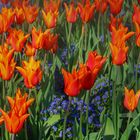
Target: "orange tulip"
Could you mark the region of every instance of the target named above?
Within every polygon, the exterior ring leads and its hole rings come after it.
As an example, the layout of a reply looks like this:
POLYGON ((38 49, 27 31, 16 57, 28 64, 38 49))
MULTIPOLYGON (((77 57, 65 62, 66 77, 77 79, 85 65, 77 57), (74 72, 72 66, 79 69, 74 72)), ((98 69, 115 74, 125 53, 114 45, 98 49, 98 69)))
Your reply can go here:
POLYGON ((22 97, 21 90, 18 88, 16 92, 16 95, 14 99, 13 99, 9 96, 7 96, 7 99, 10 105, 11 110, 14 109, 15 113, 20 117, 25 114, 26 114, 27 111, 29 107, 34 100, 34 98, 32 98, 27 101, 28 97, 28 95, 26 92, 22 97))
POLYGON ((83 23, 85 23, 89 22, 89 19, 90 21, 94 13, 95 5, 90 3, 90 0, 86 0, 86 1, 85 5, 84 5, 80 3, 78 3, 78 10, 83 23))
POLYGON ((134 12, 132 16, 132 20, 135 24, 136 21, 139 25, 140 23, 140 17, 139 19, 140 15, 140 8, 134 4, 133 8, 134 6, 134 12))
POLYGON ((19 132, 23 126, 24 121, 26 120, 29 115, 30 114, 26 114, 27 111, 30 105, 34 100, 33 98, 32 98, 27 101, 26 101, 28 96, 26 92, 23 97, 21 94, 20 88, 19 90, 18 88, 16 95, 16 96, 13 100, 12 98, 8 96, 7 98, 10 105, 11 110, 7 113, 1 109, 0 110, 1 114, 2 112, 2 116, 0 120, 1 124, 4 120, 7 129, 10 133, 14 133, 15 134, 19 132))
POLYGON ((9 43, 16 52, 21 52, 27 39, 29 36, 29 34, 28 34, 24 36, 24 32, 21 30, 11 29, 10 31, 9 29, 9 34, 7 38, 8 45, 9 43))
POLYGON ((58 35, 55 35, 50 32, 50 30, 46 30, 44 34, 44 43, 43 48, 48 51, 50 50, 52 52, 56 52, 56 51, 58 47, 58 35))
POLYGON ((86 90, 90 90, 92 87, 96 78, 96 75, 94 75, 90 68, 87 66, 82 64, 81 63, 80 68, 77 75, 79 79, 81 85, 81 89, 82 88, 86 90))
POLYGON ((40 28, 38 31, 37 31, 35 27, 33 27, 32 32, 32 46, 36 49, 41 49, 42 48, 44 43, 44 39, 45 33, 44 34, 40 28))
POLYGON ((8 47, 7 44, 4 44, 4 46, 0 46, 0 77, 4 80, 10 80, 14 72, 15 67, 16 63, 14 62, 14 58, 12 57, 14 52, 14 51, 13 49, 9 50, 8 51, 8 47))
POLYGON ((34 56, 36 51, 36 49, 34 48, 30 42, 29 41, 26 45, 26 47, 25 52, 27 56, 34 56))
POLYGON ((0 15, 0 33, 6 32, 10 27, 11 25, 14 21, 15 14, 13 10, 11 8, 7 9, 8 8, 2 8, 2 11, 0 15))
POLYGON ((119 45, 124 44, 124 42, 128 40, 133 34, 134 36, 134 32, 132 32, 126 33, 128 32, 128 28, 123 26, 121 23, 120 25, 117 30, 116 27, 112 26, 112 44, 115 45, 119 45))
POLYGON ((119 18, 117 18, 112 15, 111 14, 109 26, 109 31, 112 32, 112 28, 113 26, 117 29, 122 23, 122 21, 123 17, 119 18))
POLYGON ((95 0, 95 6, 96 10, 101 12, 102 14, 106 11, 108 3, 107 4, 107 0, 95 0))
POLYGON ((135 41, 137 46, 140 47, 140 25, 136 22, 135 21, 136 34, 136 40, 135 41))
POLYGON ((0 1, 4 4, 6 4, 10 1, 8 0, 2 0, 0 1))
POLYGON ((122 8, 122 5, 124 0, 108 0, 109 6, 110 4, 110 9, 111 13, 115 15, 119 14, 122 8))
POLYGON ((121 64, 125 63, 127 56, 128 48, 125 43, 127 39, 128 40, 133 34, 134 36, 134 32, 131 32, 127 33, 128 29, 129 28, 125 27, 121 24, 117 30, 116 28, 112 26, 112 43, 111 41, 110 46, 112 57, 112 63, 118 65, 123 65, 121 64))
POLYGON ((72 23, 76 22, 77 18, 77 13, 78 15, 77 7, 75 10, 74 5, 74 3, 70 3, 70 7, 69 9, 66 3, 64 3, 66 14, 66 18, 68 22, 72 23))
POLYGON ((1 109, 0 110, 0 111, 2 114, 3 115, 6 127, 6 130, 7 128, 8 132, 13 133, 15 134, 19 132, 23 126, 24 121, 26 120, 29 115, 30 114, 25 114, 21 116, 20 117, 16 114, 14 109, 9 112, 11 113, 8 113, 8 114, 1 109))
POLYGON ((33 57, 30 57, 29 62, 25 61, 22 61, 23 68, 18 66, 15 68, 20 72, 24 79, 24 83, 27 88, 33 88, 41 81, 42 77, 42 72, 40 68, 40 61, 35 61, 33 57))
POLYGON ((39 7, 38 9, 36 5, 29 5, 28 2, 27 0, 27 2, 23 2, 22 6, 24 11, 25 16, 27 23, 31 24, 32 23, 36 20, 36 18, 38 15, 39 7))
POLYGON ((62 68, 62 72, 64 79, 64 92, 69 96, 78 96, 80 92, 81 87, 79 79, 76 74, 76 72, 77 71, 73 70, 72 74, 63 69, 62 68))
POLYGON ((60 4, 60 0, 56 1, 58 2, 52 0, 48 1, 48 2, 44 0, 44 10, 42 10, 43 18, 45 23, 48 28, 54 28, 56 26, 57 18, 59 14, 59 11, 58 11, 60 4))
POLYGON ((133 112, 138 105, 138 103, 140 95, 140 90, 138 90, 136 94, 134 94, 134 90, 128 90, 125 86, 125 92, 124 103, 124 107, 128 109, 129 111, 133 112))
POLYGON ((102 56, 96 53, 98 52, 94 51, 93 52, 89 52, 87 61, 86 62, 86 66, 89 67, 92 72, 95 78, 96 76, 97 78, 97 75, 101 69, 107 58, 102 56))
POLYGON ((22 24, 25 20, 25 16, 24 12, 22 8, 17 8, 17 7, 13 10, 15 10, 15 22, 18 24, 22 24))

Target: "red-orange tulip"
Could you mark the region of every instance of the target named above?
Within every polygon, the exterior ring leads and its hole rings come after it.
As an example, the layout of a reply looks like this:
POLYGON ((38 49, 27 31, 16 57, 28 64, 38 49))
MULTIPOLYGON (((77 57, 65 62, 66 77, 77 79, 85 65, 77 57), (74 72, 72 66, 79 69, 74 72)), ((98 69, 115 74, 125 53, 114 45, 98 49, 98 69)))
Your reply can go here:
POLYGON ((25 20, 25 16, 24 12, 22 8, 17 8, 17 7, 13 10, 15 10, 15 22, 18 24, 22 24, 25 20))
POLYGON ((127 39, 128 40, 133 34, 134 36, 134 32, 131 32, 127 33, 128 29, 129 28, 125 27, 121 24, 117 30, 113 25, 112 28, 112 42, 110 43, 110 47, 112 55, 112 63, 118 65, 123 65, 121 64, 125 63, 127 56, 128 48, 125 43, 127 39))
POLYGON ((80 68, 77 74, 78 77, 81 85, 81 88, 88 90, 92 88, 93 85, 96 78, 96 75, 94 75, 90 68, 88 66, 84 65, 83 66, 81 63, 80 68))
POLYGON ((115 27, 117 29, 122 23, 122 21, 123 17, 119 18, 113 17, 115 16, 111 15, 110 20, 109 27, 109 31, 112 32, 112 27, 115 27))
POLYGON ((16 67, 19 72, 20 72, 24 79, 24 83, 27 88, 33 88, 41 81, 42 77, 42 72, 40 68, 40 61, 35 61, 33 57, 30 57, 29 62, 25 61, 22 61, 22 64, 23 68, 18 66, 16 67))
POLYGON ((2 0, 0 1, 4 4, 6 4, 10 1, 8 0, 2 0))
POLYGON ((7 99, 10 105, 10 108, 15 110, 15 113, 18 114, 19 117, 27 113, 27 111, 29 107, 34 100, 34 98, 32 98, 28 100, 27 101, 28 97, 28 95, 26 92, 22 97, 21 90, 18 88, 16 92, 16 95, 14 99, 9 96, 7 96, 7 99))
POLYGON ((21 52, 27 39, 29 36, 29 34, 28 34, 24 36, 24 32, 21 30, 11 29, 10 31, 9 29, 9 34, 7 38, 8 45, 9 43, 16 52, 21 52))
POLYGON ((119 14, 122 8, 122 5, 124 0, 108 0, 108 2, 110 6, 110 12, 115 15, 119 14))
POLYGON ((96 10, 102 13, 102 14, 106 11, 108 3, 107 4, 107 0, 95 0, 94 3, 95 1, 95 6, 96 10))
POLYGON ((4 80, 10 80, 14 72, 15 67, 16 63, 14 62, 14 58, 12 57, 14 52, 14 51, 13 49, 9 50, 8 51, 8 47, 7 44, 4 44, 4 46, 0 46, 0 77, 4 80))
POLYGON ((44 43, 44 39, 45 33, 44 34, 40 28, 38 31, 37 31, 35 27, 33 27, 32 32, 32 47, 34 47, 36 49, 41 49, 42 48, 44 43))
POLYGON ((140 15, 140 8, 136 5, 134 4, 133 8, 134 6, 134 12, 132 17, 132 21, 135 23, 136 21, 139 25, 140 23, 140 17, 139 19, 140 15))
POLYGON ((7 128, 8 132, 13 133, 15 134, 19 132, 23 126, 24 122, 27 118, 29 115, 30 114, 25 114, 21 116, 20 117, 16 114, 14 109, 9 112, 11 113, 8 113, 8 114, 1 109, 0 110, 0 111, 2 114, 3 115, 6 127, 6 130, 7 128))
POLYGON ((139 24, 135 22, 136 34, 136 40, 135 41, 137 46, 140 47, 140 25, 139 24))
POLYGON ((54 28, 56 26, 57 18, 59 14, 59 11, 58 11, 60 4, 60 0, 57 1, 53 0, 55 1, 52 0, 48 1, 48 2, 44 0, 44 10, 42 10, 43 18, 45 23, 48 28, 54 28))
POLYGON ((6 32, 10 27, 11 25, 14 21, 15 13, 11 8, 7 9, 8 8, 2 8, 2 11, 0 15, 0 33, 6 32))
POLYGON ((38 9, 36 5, 29 5, 28 2, 23 2, 22 6, 23 8, 26 20, 29 24, 33 23, 36 19, 36 18, 38 15, 39 7, 38 9))
POLYGON ((120 44, 118 45, 124 44, 124 42, 128 40, 133 34, 134 36, 134 32, 132 32, 126 33, 128 32, 128 28, 123 26, 121 23, 120 26, 117 28, 113 26, 112 27, 112 44, 115 45, 120 44))
POLYGON ((6 129, 11 133, 17 134, 15 133, 17 133, 22 129, 24 121, 26 120, 29 115, 30 114, 26 114, 28 109, 30 105, 34 100, 33 98, 32 98, 27 101, 27 98, 28 96, 26 92, 23 97, 21 94, 20 88, 19 90, 18 88, 16 95, 16 96, 13 100, 12 98, 8 96, 7 98, 10 105, 11 110, 7 113, 1 109, 0 110, 1 114, 2 112, 2 116, 0 120, 1 124, 4 120, 6 127, 6 129))
POLYGON ((86 1, 85 5, 84 5, 80 3, 78 3, 78 10, 83 23, 86 23, 90 21, 94 13, 95 5, 90 3, 90 0, 86 0, 86 1))
POLYGON ((102 56, 96 53, 98 52, 94 51, 93 52, 89 52, 87 62, 86 60, 86 64, 90 69, 95 77, 97 77, 97 75, 100 71, 107 58, 102 56))
POLYGON ((77 8, 74 8, 74 3, 70 3, 69 9, 68 6, 65 2, 64 4, 66 13, 66 18, 68 22, 72 23, 76 22, 77 18, 78 11, 77 8))
POLYGON ((44 43, 43 48, 48 51, 55 52, 56 52, 56 51, 58 47, 58 35, 55 35, 50 32, 50 30, 46 30, 44 34, 44 43))
POLYGON ((140 91, 139 89, 135 95, 134 90, 128 90, 125 86, 125 92, 124 103, 124 107, 128 109, 129 111, 133 112, 136 108, 138 105, 138 103, 140 95, 140 91))
POLYGON ((63 69, 62 68, 62 72, 64 79, 64 92, 69 96, 78 96, 80 92, 81 87, 79 79, 77 76, 78 75, 74 73, 76 73, 75 69, 72 73, 72 74, 63 69))
POLYGON ((36 51, 36 49, 34 48, 30 42, 29 41, 26 45, 26 47, 25 52, 27 56, 34 56, 36 51))

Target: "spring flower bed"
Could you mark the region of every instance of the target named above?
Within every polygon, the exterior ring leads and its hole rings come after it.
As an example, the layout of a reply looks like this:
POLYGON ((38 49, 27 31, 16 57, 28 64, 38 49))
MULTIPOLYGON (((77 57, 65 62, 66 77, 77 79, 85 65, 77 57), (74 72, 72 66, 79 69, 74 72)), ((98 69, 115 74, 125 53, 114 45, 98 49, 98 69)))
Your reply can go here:
POLYGON ((46 0, 0 0, 0 94, 0 140, 140 140, 140 105, 139 101, 140 95, 140 5, 140 0, 46 0))

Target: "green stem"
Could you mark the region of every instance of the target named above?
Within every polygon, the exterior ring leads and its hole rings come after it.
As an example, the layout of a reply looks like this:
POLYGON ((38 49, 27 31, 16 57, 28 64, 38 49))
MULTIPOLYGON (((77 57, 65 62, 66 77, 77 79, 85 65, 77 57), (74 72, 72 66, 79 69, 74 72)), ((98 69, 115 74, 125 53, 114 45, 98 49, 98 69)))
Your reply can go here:
POLYGON ((15 134, 11 134, 11 140, 15 140, 15 134))
POLYGON ((131 116, 131 112, 129 112, 128 117, 127 123, 127 127, 125 128, 127 128, 130 122, 131 116))

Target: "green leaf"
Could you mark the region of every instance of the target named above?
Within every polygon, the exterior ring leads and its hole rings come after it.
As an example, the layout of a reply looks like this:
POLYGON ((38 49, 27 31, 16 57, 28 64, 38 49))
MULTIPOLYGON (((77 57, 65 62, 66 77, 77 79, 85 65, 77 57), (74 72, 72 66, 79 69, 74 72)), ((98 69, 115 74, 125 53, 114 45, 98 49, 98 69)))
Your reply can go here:
POLYGON ((132 131, 135 126, 136 120, 140 117, 140 113, 139 113, 128 126, 121 137, 121 139, 119 140, 128 140, 130 135, 132 131))
POLYGON ((60 114, 55 114, 57 115, 54 115, 49 118, 46 123, 50 126, 52 126, 57 122, 60 120, 60 114))
POLYGON ((98 133, 96 132, 92 133, 89 134, 89 135, 84 138, 84 140, 96 140, 97 136, 98 133))
POLYGON ((109 118, 107 118, 106 124, 105 128, 104 137, 105 140, 109 140, 113 139, 113 138, 115 134, 114 133, 114 129, 112 120, 109 118))

